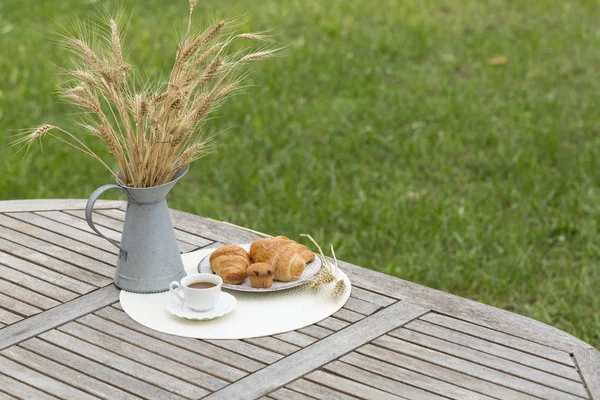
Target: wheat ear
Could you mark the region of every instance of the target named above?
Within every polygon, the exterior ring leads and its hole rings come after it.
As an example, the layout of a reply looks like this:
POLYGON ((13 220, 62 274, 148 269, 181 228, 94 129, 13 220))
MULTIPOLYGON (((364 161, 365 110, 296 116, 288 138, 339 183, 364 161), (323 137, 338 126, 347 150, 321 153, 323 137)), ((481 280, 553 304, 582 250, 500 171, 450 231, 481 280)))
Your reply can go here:
POLYGON ((220 31, 222 30, 226 23, 226 21, 222 20, 209 28, 203 35, 199 36, 186 47, 182 47, 182 50, 179 54, 179 63, 183 64, 188 60, 204 45, 208 43, 217 36, 220 31))
POLYGON ((345 291, 346 287, 346 284, 344 280, 338 280, 331 294, 332 298, 336 300, 340 298, 345 291))
POLYGON ((254 61, 266 58, 270 56, 279 51, 281 50, 279 49, 274 49, 270 50, 266 50, 248 54, 240 59, 240 62, 247 62, 254 61))
POLYGON ((249 40, 254 40, 258 41, 267 39, 262 35, 257 33, 244 33, 236 35, 236 38, 244 39, 249 40))

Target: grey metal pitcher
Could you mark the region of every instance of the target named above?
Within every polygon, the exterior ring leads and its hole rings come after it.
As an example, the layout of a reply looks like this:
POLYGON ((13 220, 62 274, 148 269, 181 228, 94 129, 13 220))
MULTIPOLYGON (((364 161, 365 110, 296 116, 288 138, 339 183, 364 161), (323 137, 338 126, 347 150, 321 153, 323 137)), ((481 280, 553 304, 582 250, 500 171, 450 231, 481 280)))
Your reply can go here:
POLYGON ((169 183, 147 188, 134 188, 121 185, 119 181, 115 184, 104 185, 92 193, 86 205, 86 219, 88 224, 93 231, 119 248, 119 253, 114 281, 116 286, 127 291, 143 293, 166 291, 172 281, 178 281, 186 276, 166 199, 168 193, 179 179, 188 172, 189 166, 181 168, 169 183), (93 207, 97 199, 106 191, 111 189, 119 189, 123 191, 128 199, 121 240, 119 243, 106 237, 97 229, 92 220, 93 207))

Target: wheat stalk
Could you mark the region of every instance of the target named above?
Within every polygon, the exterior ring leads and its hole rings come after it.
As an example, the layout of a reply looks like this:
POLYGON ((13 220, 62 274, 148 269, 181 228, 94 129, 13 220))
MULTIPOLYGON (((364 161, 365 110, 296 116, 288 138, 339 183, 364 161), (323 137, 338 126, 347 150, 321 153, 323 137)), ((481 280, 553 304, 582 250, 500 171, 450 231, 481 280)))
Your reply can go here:
POLYGON ((317 248, 319 252, 319 256, 322 261, 322 269, 317 273, 308 286, 309 289, 315 290, 319 288, 320 286, 329 284, 335 282, 335 286, 331 292, 331 298, 335 300, 339 299, 342 296, 346 289, 346 284, 344 280, 337 278, 337 273, 339 269, 339 264, 334 250, 333 245, 329 245, 334 259, 334 264, 331 263, 325 256, 321 248, 312 236, 305 234, 299 235, 302 236, 307 237, 317 248))
POLYGON ((241 34, 236 35, 237 38, 249 40, 256 40, 258 41, 267 39, 263 35, 256 33, 243 33, 241 34))
POLYGON ((266 58, 271 56, 276 52, 280 50, 281 49, 274 49, 270 50, 266 50, 248 54, 241 58, 240 61, 243 62, 254 61, 266 58))
POLYGON ((265 58, 273 54, 276 50, 265 49, 247 54, 237 52, 227 55, 229 47, 237 40, 260 41, 266 38, 260 33, 229 33, 233 24, 226 20, 217 21, 199 34, 191 34, 192 14, 198 0, 189 0, 188 31, 177 48, 172 69, 166 82, 136 79, 131 67, 124 57, 122 38, 117 19, 107 19, 107 34, 97 31, 90 41, 86 32, 65 39, 65 45, 75 56, 75 69, 66 72, 73 83, 62 90, 62 97, 81 109, 81 128, 104 142, 118 163, 120 174, 115 173, 101 157, 74 135, 53 125, 43 125, 13 143, 28 148, 35 140, 50 136, 96 159, 126 186, 137 187, 149 187, 167 183, 180 168, 210 153, 209 145, 216 135, 205 135, 206 117, 237 89, 242 75, 235 73, 244 63, 265 58))

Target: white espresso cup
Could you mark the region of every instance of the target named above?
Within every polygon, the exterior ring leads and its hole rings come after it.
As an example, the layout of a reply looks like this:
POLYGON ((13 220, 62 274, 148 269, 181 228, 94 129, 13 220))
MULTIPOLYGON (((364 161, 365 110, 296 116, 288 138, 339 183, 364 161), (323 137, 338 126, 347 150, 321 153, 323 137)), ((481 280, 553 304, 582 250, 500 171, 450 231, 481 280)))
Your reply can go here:
POLYGON ((174 281, 170 283, 169 287, 170 291, 178 297, 182 303, 186 305, 191 309, 195 311, 207 311, 213 309, 218 303, 220 299, 221 287, 223 282, 221 278, 217 275, 206 273, 190 274, 183 278, 180 282, 174 281), (209 287, 202 287, 208 284, 213 285, 209 287))

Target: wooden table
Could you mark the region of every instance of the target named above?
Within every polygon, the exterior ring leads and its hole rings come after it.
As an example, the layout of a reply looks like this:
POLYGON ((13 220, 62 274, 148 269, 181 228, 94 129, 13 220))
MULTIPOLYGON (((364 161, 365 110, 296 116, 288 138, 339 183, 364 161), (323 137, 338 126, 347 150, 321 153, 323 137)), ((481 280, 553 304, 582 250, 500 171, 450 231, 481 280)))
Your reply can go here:
MULTIPOLYGON (((91 233, 84 219, 85 200, 29 200, 0 202, 0 398, 67 399, 105 398, 188 399, 355 399, 587 399, 600 400, 600 353, 588 344, 548 325, 508 312, 345 263, 340 264, 353 283, 352 297, 339 312, 315 325, 289 333, 247 340, 200 340, 177 337, 152 331, 131 320, 119 306, 119 291, 112 283, 117 248, 91 233)), ((259 234, 231 225, 173 210, 172 215, 182 253, 227 243, 244 243, 258 238, 259 234)), ((94 219, 112 239, 119 240, 124 211, 124 202, 100 201, 94 219)))

